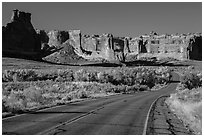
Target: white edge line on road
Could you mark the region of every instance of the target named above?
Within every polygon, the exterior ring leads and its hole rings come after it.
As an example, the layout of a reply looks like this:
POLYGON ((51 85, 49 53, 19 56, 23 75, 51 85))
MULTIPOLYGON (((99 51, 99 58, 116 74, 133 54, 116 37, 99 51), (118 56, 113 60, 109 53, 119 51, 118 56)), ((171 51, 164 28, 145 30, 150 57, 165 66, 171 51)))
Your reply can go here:
POLYGON ((158 99, 164 96, 165 96, 167 95, 162 95, 160 96, 154 100, 154 101, 151 105, 148 111, 145 122, 144 126, 143 133, 142 135, 146 135, 147 127, 150 113, 154 104, 155 104, 158 99))

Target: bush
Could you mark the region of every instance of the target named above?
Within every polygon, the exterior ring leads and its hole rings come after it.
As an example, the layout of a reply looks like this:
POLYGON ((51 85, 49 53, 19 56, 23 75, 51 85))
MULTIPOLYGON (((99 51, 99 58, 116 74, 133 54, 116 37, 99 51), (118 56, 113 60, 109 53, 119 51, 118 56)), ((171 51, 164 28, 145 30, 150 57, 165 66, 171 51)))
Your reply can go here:
POLYGON ((112 75, 111 77, 110 73, 104 72, 100 72, 98 73, 97 74, 97 81, 101 83, 106 83, 114 81, 113 80, 112 75))
POLYGON ((4 98, 3 102, 2 102, 4 107, 4 111, 9 112, 17 113, 25 109, 26 105, 27 105, 25 101, 25 98, 22 98, 22 96, 21 92, 12 91, 10 95, 9 96, 4 98))
POLYGON ((185 74, 182 78, 181 82, 184 86, 186 88, 190 89, 197 88, 202 86, 202 76, 200 76, 195 73, 185 73, 185 74))
POLYGON ((126 85, 131 86, 137 84, 148 84, 149 88, 153 87, 156 82, 159 82, 156 84, 162 84, 169 81, 169 70, 167 67, 151 68, 140 67, 136 68, 127 68, 123 67, 125 68, 118 68, 101 71, 100 72, 96 71, 91 71, 83 69, 82 69, 75 71, 68 69, 48 70, 6 70, 3 72, 3 76, 2 78, 3 82, 9 82, 36 81, 41 81, 50 80, 58 82, 73 81, 77 81, 106 83, 110 83, 114 85, 126 85), (157 79, 157 81, 154 80, 157 79))
POLYGON ((177 92, 176 95, 179 100, 185 102, 198 102, 202 101, 202 88, 195 88, 197 89, 188 90, 190 89, 185 89, 177 92))
POLYGON ((49 70, 45 71, 46 70, 42 71, 35 70, 37 74, 37 80, 41 81, 52 80, 54 81, 58 76, 58 70, 54 70, 54 71, 49 70))
POLYGON ((57 81, 61 82, 68 81, 73 81, 74 80, 73 71, 71 69, 63 70, 59 69, 58 72, 58 77, 54 80, 57 81))
POLYGON ((30 69, 23 69, 21 70, 4 70, 2 76, 2 81, 5 82, 10 82, 25 81, 35 81, 37 77, 37 74, 35 73, 36 72, 30 69))
POLYGON ((13 81, 13 75, 16 73, 12 70, 4 70, 2 74, 2 82, 9 82, 13 81))
POLYGON ((157 85, 166 83, 169 81, 170 73, 168 67, 161 67, 155 68, 149 67, 139 67, 133 68, 120 67, 101 71, 80 69, 80 70, 63 69, 53 70, 37 70, 33 69, 17 70, 6 70, 2 72, 2 78, 3 82, 2 87, 3 91, 2 93, 4 97, 2 106, 4 111, 9 111, 13 112, 28 109, 35 107, 40 107, 44 105, 51 105, 60 103, 64 103, 70 100, 80 98, 87 98, 92 96, 95 94, 105 95, 109 93, 132 93, 140 91, 148 90, 157 85))
POLYGON ((146 85, 140 85, 139 91, 144 91, 149 90, 148 86, 146 85))
POLYGON ((170 98, 167 99, 166 102, 171 110, 182 120, 184 124, 194 131, 195 134, 202 134, 202 88, 199 88, 190 90, 189 89, 179 90, 177 93, 171 94, 170 98))
POLYGON ((108 81, 112 83, 114 85, 118 85, 122 83, 124 83, 123 80, 124 77, 122 72, 120 71, 113 70, 110 74, 109 79, 108 77, 108 81))
POLYGON ((92 75, 89 75, 91 74, 87 71, 83 69, 81 69, 77 71, 74 73, 74 80, 77 81, 90 81, 91 78, 92 80, 92 75))
POLYGON ((43 101, 42 92, 40 88, 36 87, 30 87, 28 88, 23 91, 23 95, 24 95, 26 100, 28 101, 26 102, 35 102, 41 104, 43 101))

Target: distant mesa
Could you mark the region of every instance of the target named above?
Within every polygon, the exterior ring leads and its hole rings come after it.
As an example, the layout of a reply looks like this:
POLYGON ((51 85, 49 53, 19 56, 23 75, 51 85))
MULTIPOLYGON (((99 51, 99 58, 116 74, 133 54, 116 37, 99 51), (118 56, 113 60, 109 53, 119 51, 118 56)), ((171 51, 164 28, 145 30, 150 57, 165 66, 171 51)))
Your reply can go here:
POLYGON ((202 33, 195 33, 171 35, 166 34, 160 35, 153 31, 148 35, 142 35, 138 37, 133 38, 129 37, 115 37, 111 34, 95 35, 95 34, 91 36, 87 35, 82 35, 81 30, 68 30, 62 31, 54 30, 48 31, 36 29, 35 30, 31 22, 31 13, 27 13, 16 9, 13 12, 11 20, 7 25, 2 27, 2 38, 3 56, 10 57, 24 58, 38 60, 43 60, 55 63, 68 64, 73 62, 90 60, 93 61, 104 61, 109 62, 113 61, 120 62, 125 62, 137 60, 144 57, 150 57, 163 58, 167 57, 182 60, 194 59, 195 60, 202 60, 202 33))

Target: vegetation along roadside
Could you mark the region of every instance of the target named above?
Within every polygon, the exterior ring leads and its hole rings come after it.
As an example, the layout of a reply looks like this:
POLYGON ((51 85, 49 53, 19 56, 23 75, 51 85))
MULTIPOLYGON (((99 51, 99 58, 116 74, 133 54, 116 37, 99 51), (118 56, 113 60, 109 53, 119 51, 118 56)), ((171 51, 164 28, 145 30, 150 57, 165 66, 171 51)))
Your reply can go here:
POLYGON ((182 120, 184 124, 196 134, 202 134, 202 72, 200 71, 194 70, 194 67, 189 67, 187 68, 179 71, 182 76, 181 77, 181 81, 178 87, 177 88, 177 92, 171 95, 166 101, 166 102, 171 110, 182 120))
POLYGON ((3 90, 2 94, 2 107, 3 113, 22 113, 31 110, 35 108, 41 108, 45 106, 52 106, 66 103, 72 100, 79 99, 100 97, 115 94, 121 94, 132 93, 144 91, 155 91, 153 89, 166 85, 170 79, 170 69, 167 67, 137 67, 133 68, 123 67, 119 67, 117 68, 112 68, 104 70, 91 70, 81 69, 77 70, 69 69, 58 69, 54 70, 42 69, 30 69, 4 70, 2 73, 2 79, 3 83, 2 86, 3 90))

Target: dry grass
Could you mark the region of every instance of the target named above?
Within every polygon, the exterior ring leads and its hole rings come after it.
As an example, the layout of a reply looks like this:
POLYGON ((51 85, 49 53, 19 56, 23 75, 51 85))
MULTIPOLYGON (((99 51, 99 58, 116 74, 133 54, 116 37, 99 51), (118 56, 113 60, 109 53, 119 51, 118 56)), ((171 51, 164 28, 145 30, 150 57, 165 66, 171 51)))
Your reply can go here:
POLYGON ((192 62, 190 63, 195 63, 194 66, 184 67, 173 69, 181 74, 181 82, 178 86, 177 89, 177 93, 171 95, 166 101, 170 108, 184 123, 187 126, 196 134, 202 134, 202 67, 199 62, 192 62))
POLYGON ((187 90, 179 91, 178 93, 174 94, 171 95, 170 98, 167 99, 166 102, 169 106, 172 111, 183 121, 185 125, 189 127, 190 129, 194 131, 195 134, 202 134, 202 88, 197 88, 199 89, 187 90))

